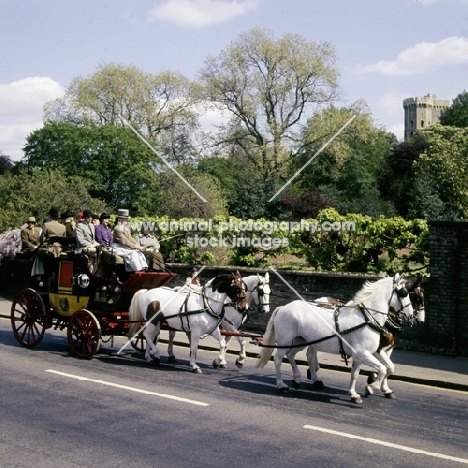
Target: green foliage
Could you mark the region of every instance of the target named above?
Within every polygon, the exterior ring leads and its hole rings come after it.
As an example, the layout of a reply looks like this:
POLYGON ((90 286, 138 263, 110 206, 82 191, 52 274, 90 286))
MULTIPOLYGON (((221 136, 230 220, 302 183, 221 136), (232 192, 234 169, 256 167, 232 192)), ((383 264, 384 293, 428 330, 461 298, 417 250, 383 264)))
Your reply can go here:
POLYGON ((452 104, 449 108, 445 110, 440 119, 440 123, 445 126, 453 126, 457 127, 464 128, 468 127, 468 91, 463 91, 454 99, 452 104))
MULTIPOLYGON (((160 240, 164 257, 170 260, 191 263, 228 264, 241 266, 264 267, 274 263, 276 257, 287 254, 306 259, 309 267, 322 271, 370 272, 374 273, 400 271, 411 272, 414 268, 425 269, 428 259, 428 231, 427 222, 423 220, 406 221, 400 217, 373 219, 369 216, 358 214, 340 215, 333 207, 321 211, 315 219, 305 219, 298 222, 273 221, 262 218, 258 219, 243 220, 229 216, 218 216, 210 220, 197 218, 171 219, 167 217, 147 219, 160 240)), ((140 228, 136 224, 135 233, 140 228)))
POLYGON ((29 135, 24 149, 25 155, 17 170, 38 168, 61 169, 67 177, 75 177, 81 179, 88 189, 92 197, 100 199, 104 204, 116 209, 125 206, 135 214, 144 214, 150 210, 146 194, 157 189, 157 177, 152 165, 157 156, 128 129, 108 124, 99 126, 92 123, 81 125, 59 122, 47 122, 43 127, 29 135))
POLYGON ((39 226, 51 207, 56 207, 61 212, 69 210, 76 214, 84 209, 90 209, 97 213, 108 211, 108 207, 99 200, 91 197, 88 191, 89 183, 84 179, 67 176, 63 170, 59 168, 54 170, 40 169, 34 169, 28 172, 23 171, 16 174, 8 173, 0 177, 0 203, 2 207, 0 214, 0 233, 9 228, 18 228, 24 224, 29 216, 36 216, 39 226))
POLYGON ((370 112, 365 103, 359 101, 348 107, 342 108, 330 106, 309 119, 307 128, 303 131, 307 148, 296 162, 296 167, 302 167, 318 154, 317 158, 303 170, 298 181, 304 191, 318 190, 340 213, 359 212, 375 217, 382 215, 394 215, 393 205, 381 199, 379 188, 379 179, 384 163, 384 157, 389 151, 394 140, 394 136, 374 126, 370 112), (354 115, 352 123, 334 138, 333 137, 354 115), (317 154, 323 148, 322 152, 317 154))
POLYGON ((415 180, 413 196, 411 198, 411 204, 410 215, 416 217, 423 217, 435 220, 468 220, 468 128, 453 127, 438 125, 433 125, 421 131, 429 146, 414 164, 415 180))

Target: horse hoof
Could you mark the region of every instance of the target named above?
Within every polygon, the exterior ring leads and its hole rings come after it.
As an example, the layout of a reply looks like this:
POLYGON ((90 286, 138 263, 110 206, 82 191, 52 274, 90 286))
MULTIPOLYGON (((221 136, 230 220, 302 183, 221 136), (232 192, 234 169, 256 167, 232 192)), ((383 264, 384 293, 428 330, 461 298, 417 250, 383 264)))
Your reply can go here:
POLYGON ((220 364, 219 367, 221 369, 226 369, 228 367, 227 364, 220 364))
POLYGON ((148 364, 152 366, 158 366, 160 364, 160 360, 159 358, 155 358, 150 361, 148 361, 148 364))
POLYGON ((175 356, 168 356, 168 363, 176 363, 176 359, 175 356))
POLYGON ((215 368, 215 369, 219 367, 219 365, 217 361, 215 359, 212 364, 213 368, 215 368))
POLYGON ((244 363, 238 360, 237 361, 236 359, 235 364, 238 368, 242 368, 244 364, 244 363))
POLYGON ((313 383, 313 387, 316 389, 324 389, 325 387, 322 381, 316 381, 313 383))
POLYGON ((279 393, 282 394, 289 394, 290 392, 290 388, 288 387, 281 387, 283 388, 279 388, 279 393))
POLYGON ((293 379, 292 383, 292 387, 295 389, 299 389, 300 387, 300 381, 299 383, 294 381, 293 379))
POLYGON ((373 394, 373 390, 370 386, 366 386, 365 389, 365 397, 367 397, 373 394))
POLYGON ((384 394, 385 398, 390 399, 396 399, 396 397, 394 393, 392 392, 384 394))
POLYGON ((311 374, 310 369, 307 369, 307 379, 310 380, 311 380, 311 374))
POLYGON ((192 371, 192 373, 197 374, 201 374, 204 372, 199 368, 193 368, 192 371))
POLYGON ((367 383, 367 384, 371 384, 377 380, 378 374, 376 373, 372 373, 368 376, 367 383))
POLYGON ((351 397, 351 402, 355 403, 356 404, 362 404, 363 402, 362 398, 359 396, 355 396, 357 397, 351 397))

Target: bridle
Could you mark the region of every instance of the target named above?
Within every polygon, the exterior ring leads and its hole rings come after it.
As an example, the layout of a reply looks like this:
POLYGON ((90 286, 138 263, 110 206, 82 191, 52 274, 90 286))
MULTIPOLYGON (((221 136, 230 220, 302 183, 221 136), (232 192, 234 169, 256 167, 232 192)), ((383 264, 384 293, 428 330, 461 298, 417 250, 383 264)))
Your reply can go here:
POLYGON ((236 310, 246 311, 248 307, 247 304, 247 288, 244 282, 241 277, 233 278, 231 285, 234 291, 235 298, 229 296, 232 300, 231 304, 236 308, 236 310), (241 306, 242 301, 245 301, 246 307, 241 306))
MULTIPOLYGON (((258 281, 258 283, 254 286, 252 290, 248 289, 247 285, 244 284, 246 288, 246 292, 252 292, 252 299, 257 310, 258 311, 264 312, 266 306, 269 306, 269 299, 267 303, 265 300, 265 295, 264 289, 267 284, 268 286, 268 281, 258 281), (255 291, 258 299, 255 299, 255 291)), ((269 298, 269 293, 267 297, 269 298)))
MULTIPOLYGON (((395 286, 392 292, 392 294, 389 300, 389 310, 393 310, 396 318, 400 319, 400 315, 403 313, 405 308, 411 306, 412 308, 412 304, 411 299, 405 306, 401 300, 409 296, 409 292, 404 285, 398 284, 400 285, 395 286), (392 298, 396 293, 400 307, 397 311, 391 306, 392 298)), ((414 309, 413 314, 414 316, 414 309)))

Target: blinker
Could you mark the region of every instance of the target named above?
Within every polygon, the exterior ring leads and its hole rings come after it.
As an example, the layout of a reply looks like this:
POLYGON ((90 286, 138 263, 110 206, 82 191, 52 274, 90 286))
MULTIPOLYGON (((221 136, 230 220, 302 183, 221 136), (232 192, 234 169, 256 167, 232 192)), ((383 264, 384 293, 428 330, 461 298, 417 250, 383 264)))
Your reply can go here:
POLYGON ((400 288, 396 290, 397 295, 401 298, 407 297, 409 293, 408 294, 408 290, 404 287, 400 287, 400 288))

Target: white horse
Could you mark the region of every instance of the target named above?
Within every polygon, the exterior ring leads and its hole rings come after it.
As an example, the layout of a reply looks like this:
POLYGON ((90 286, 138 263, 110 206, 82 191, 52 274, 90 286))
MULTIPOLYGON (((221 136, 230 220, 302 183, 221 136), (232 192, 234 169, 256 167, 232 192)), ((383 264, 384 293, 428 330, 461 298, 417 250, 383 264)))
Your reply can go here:
MULTIPOLYGON (((321 351, 353 357, 351 380, 348 392, 355 403, 363 403, 360 395, 356 393, 355 385, 360 365, 364 364, 378 370, 378 379, 367 387, 380 388, 387 373, 387 367, 372 354, 378 349, 381 331, 391 307, 410 321, 414 313, 403 279, 398 274, 393 277, 383 278, 375 282, 366 282, 364 286, 346 306, 341 308, 338 316, 304 301, 295 301, 276 309, 272 314, 265 333, 257 367, 264 367, 273 353, 273 349, 277 348, 275 359, 277 385, 281 393, 289 393, 289 386, 283 382, 281 375, 281 364, 285 354, 293 369, 293 387, 300 388, 301 376, 294 358, 298 351, 308 346, 312 353, 321 351)), ((315 365, 316 357, 314 361, 309 361, 312 380, 317 380, 315 365)), ((382 388, 385 394, 388 389, 382 388)))
POLYGON ((196 355, 200 338, 204 335, 210 335, 219 341, 221 359, 221 352, 225 347, 225 340, 219 329, 219 324, 222 319, 222 310, 227 297, 234 301, 237 307, 242 309, 246 307, 246 297, 245 286, 240 275, 232 273, 231 275, 221 275, 212 279, 203 287, 185 286, 176 291, 170 288, 161 287, 148 290, 144 289, 136 292, 132 299, 129 310, 130 329, 128 335, 133 338, 138 328, 138 320, 147 320, 146 333, 146 350, 145 357, 148 362, 153 362, 152 353, 156 362, 160 361, 160 353, 155 342, 160 330, 160 322, 166 322, 170 328, 185 332, 189 338, 190 344, 190 365, 193 373, 202 373, 201 369, 196 363, 196 355))
MULTIPOLYGON (((239 330, 242 325, 247 319, 247 310, 243 311, 236 307, 229 305, 225 307, 225 314, 223 319, 220 324, 221 328, 224 332, 233 333, 233 335, 228 334, 225 338, 226 346, 223 353, 224 359, 219 362, 215 361, 213 365, 217 364, 222 368, 228 367, 225 359, 227 348, 230 340, 234 335, 239 342, 240 348, 239 356, 235 362, 236 366, 240 369, 243 365, 246 357, 246 349, 247 341, 246 336, 239 335, 239 330)), ((269 313, 269 298, 271 291, 269 284, 269 273, 267 272, 264 277, 258 275, 253 275, 243 278, 244 283, 246 287, 246 298, 249 309, 252 301, 258 310, 265 314, 269 313)))
MULTIPOLYGON (((379 346, 374 356, 381 362, 384 363, 388 360, 392 365, 388 369, 387 375, 382 382, 382 388, 387 388, 387 377, 395 372, 393 362, 389 359, 392 353, 398 340, 399 334, 401 330, 406 324, 401 319, 399 315, 392 311, 389 315, 385 324, 385 331, 381 334, 379 346)), ((413 284, 408 282, 404 285, 408 290, 411 303, 413 307, 414 314, 410 326, 414 324, 420 325, 424 323, 425 319, 424 296, 424 292, 420 286, 421 277, 413 284)), ((372 383, 377 379, 377 373, 372 373, 367 380, 368 385, 372 383)), ((384 394, 386 398, 395 399, 394 392, 388 392, 384 394)), ((365 396, 372 395, 372 387, 366 387, 365 396)), ((359 376, 360 369, 356 371, 359 376)))
MULTIPOLYGON (((246 350, 247 340, 245 336, 241 336, 239 330, 241 326, 247 319, 247 311, 253 301, 257 309, 265 314, 269 312, 269 298, 271 291, 269 284, 269 273, 267 272, 265 276, 253 275, 242 278, 245 286, 247 309, 241 309, 232 304, 228 298, 229 304, 225 304, 225 312, 220 324, 225 336, 225 346, 221 351, 220 356, 213 361, 213 367, 227 368, 226 356, 227 346, 233 335, 239 341, 240 348, 239 356, 236 360, 236 366, 240 368, 243 366, 246 356, 246 350)), ((175 362, 175 358, 173 346, 175 335, 175 330, 169 330, 168 349, 169 362, 175 362)))

